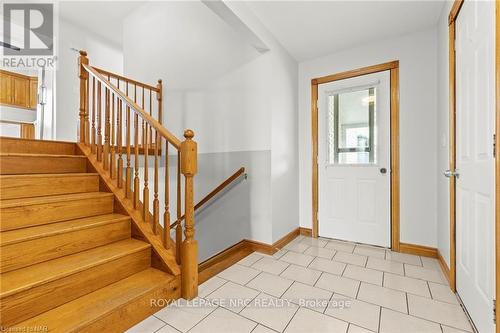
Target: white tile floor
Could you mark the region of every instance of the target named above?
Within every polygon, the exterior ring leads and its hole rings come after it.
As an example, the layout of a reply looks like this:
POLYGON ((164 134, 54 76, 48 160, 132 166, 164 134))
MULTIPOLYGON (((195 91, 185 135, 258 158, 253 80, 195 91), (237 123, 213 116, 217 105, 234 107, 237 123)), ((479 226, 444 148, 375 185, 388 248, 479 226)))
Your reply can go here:
POLYGON ((334 240, 309 238, 300 236, 272 256, 254 253, 202 284, 199 289, 199 298, 191 302, 181 301, 165 308, 132 328, 128 332, 141 333, 200 332, 227 333, 248 332, 256 333, 283 332, 313 332, 352 333, 375 332, 385 333, 462 332, 472 332, 471 326, 455 295, 451 292, 437 260, 393 252, 384 249, 334 240))

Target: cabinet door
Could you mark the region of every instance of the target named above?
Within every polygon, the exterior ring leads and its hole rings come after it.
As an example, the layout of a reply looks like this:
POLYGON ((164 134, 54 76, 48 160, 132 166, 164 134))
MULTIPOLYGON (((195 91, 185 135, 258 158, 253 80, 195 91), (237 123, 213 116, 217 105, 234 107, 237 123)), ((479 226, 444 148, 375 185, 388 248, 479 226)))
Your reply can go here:
POLYGON ((35 109, 37 108, 38 100, 37 102, 38 88, 38 80, 36 79, 31 78, 30 81, 30 100, 29 107, 33 109, 35 109))
POLYGON ((27 80, 23 78, 14 77, 14 103, 16 106, 25 107, 29 107, 29 80, 27 80))
POLYGON ((0 103, 7 104, 12 104, 13 102, 13 93, 12 89, 13 77, 5 73, 1 72, 0 73, 0 103))

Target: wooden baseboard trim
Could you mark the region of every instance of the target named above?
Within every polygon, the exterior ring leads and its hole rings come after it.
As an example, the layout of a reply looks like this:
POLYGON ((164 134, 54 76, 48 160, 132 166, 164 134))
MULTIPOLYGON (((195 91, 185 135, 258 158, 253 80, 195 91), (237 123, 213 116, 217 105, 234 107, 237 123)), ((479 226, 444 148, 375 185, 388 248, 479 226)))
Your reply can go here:
POLYGON ((250 240, 244 239, 246 240, 243 240, 249 248, 253 251, 259 252, 264 254, 271 255, 278 251, 271 245, 264 243, 256 241, 250 240))
POLYGON ((274 242, 272 246, 277 250, 275 252, 280 249, 287 245, 287 244, 300 235, 300 228, 296 228, 280 239, 278 241, 274 242))
POLYGON ((252 248, 248 246, 247 240, 243 240, 222 251, 210 258, 199 264, 198 268, 199 274, 198 281, 199 279, 199 285, 217 274, 222 271, 231 266, 248 255, 253 252, 252 248))
POLYGON ((300 227, 299 230, 300 231, 300 235, 306 236, 308 237, 312 237, 312 230, 313 229, 309 228, 300 227))
POLYGON ((271 245, 257 241, 245 239, 233 245, 201 263, 198 267, 199 275, 198 279, 200 284, 206 281, 220 272, 231 266, 253 252, 258 252, 270 255, 274 254, 276 252, 301 234, 300 228, 298 228, 293 230, 289 233, 271 245))
POLYGON ((438 261, 443 272, 448 282, 449 284, 450 282, 450 270, 446 262, 439 251, 438 249, 438 261))
POLYGON ((420 245, 404 243, 400 243, 400 252, 410 254, 428 257, 433 258, 438 258, 438 251, 436 248, 420 245))

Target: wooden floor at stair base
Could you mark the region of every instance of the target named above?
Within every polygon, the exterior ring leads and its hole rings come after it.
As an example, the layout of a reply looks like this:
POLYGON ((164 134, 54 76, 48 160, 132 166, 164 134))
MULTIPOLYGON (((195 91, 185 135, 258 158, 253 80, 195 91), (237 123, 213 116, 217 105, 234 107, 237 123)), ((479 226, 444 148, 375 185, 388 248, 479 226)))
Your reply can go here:
POLYGON ((129 238, 131 234, 130 217, 114 214, 81 219, 29 228, 20 229, 4 232, 0 234, 0 271, 1 273, 31 265, 74 253, 86 250, 121 240, 129 238), (39 237, 18 242, 11 244, 4 242, 3 234, 27 232, 27 229, 35 229, 39 237), (55 234, 48 232, 43 235, 43 229, 50 229, 47 227, 58 227, 63 230, 68 225, 66 232, 58 232, 55 234), (117 216, 114 219, 109 216, 117 216), (85 223, 89 223, 88 227, 85 223))
POLYGON ((37 327, 47 327, 48 332, 54 333, 65 332, 87 332, 91 333, 100 332, 112 333, 117 332, 122 332, 156 312, 167 305, 167 301, 180 298, 179 278, 152 268, 141 272, 53 309, 9 328, 11 330, 19 330, 37 327))
POLYGON ((87 294, 149 268, 151 264, 150 259, 151 257, 150 246, 146 243, 141 244, 131 244, 130 252, 117 253, 113 259, 114 260, 98 262, 93 266, 75 272, 71 274, 68 272, 62 272, 59 279, 57 275, 51 277, 52 281, 48 281, 32 287, 2 298, 0 308, 2 314, 1 323, 2 326, 9 326, 30 318, 87 294))
POLYGON ((19 175, 0 175, 0 200, 8 199, 32 197, 68 194, 74 193, 95 192, 99 192, 99 179, 98 174, 92 173, 71 173, 67 174, 41 174, 19 175))

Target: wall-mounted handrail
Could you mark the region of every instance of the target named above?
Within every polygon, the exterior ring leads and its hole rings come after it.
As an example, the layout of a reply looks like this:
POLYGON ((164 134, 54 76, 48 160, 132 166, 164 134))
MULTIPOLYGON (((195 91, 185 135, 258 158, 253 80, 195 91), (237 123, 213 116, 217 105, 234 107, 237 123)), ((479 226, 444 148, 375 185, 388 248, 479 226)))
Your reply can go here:
POLYGON ((95 69, 91 66, 87 64, 81 64, 85 69, 100 82, 115 93, 120 99, 130 106, 130 107, 134 112, 138 113, 140 117, 156 130, 160 133, 160 135, 169 141, 175 148, 180 149, 181 141, 175 135, 170 132, 144 110, 135 102, 121 91, 104 77, 95 69))
MULTIPOLYGON (((241 175, 245 174, 245 169, 246 168, 242 167, 239 169, 233 174, 225 180, 195 205, 194 208, 195 211, 201 207, 206 203, 209 201, 225 188, 240 177, 241 175)), ((184 218, 184 215, 183 215, 171 225, 171 229, 172 228, 176 227, 179 223, 181 223, 184 218)))

